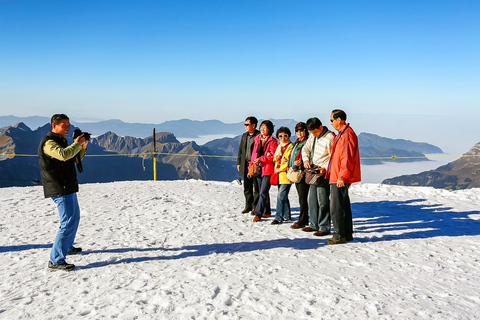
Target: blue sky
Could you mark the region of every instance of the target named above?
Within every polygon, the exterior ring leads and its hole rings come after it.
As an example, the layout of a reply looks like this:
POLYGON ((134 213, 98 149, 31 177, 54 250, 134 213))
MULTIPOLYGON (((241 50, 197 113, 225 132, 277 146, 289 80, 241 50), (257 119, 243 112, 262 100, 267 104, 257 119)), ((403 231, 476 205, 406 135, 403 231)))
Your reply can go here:
POLYGON ((120 119, 127 122, 159 123, 168 120, 187 118, 196 120, 217 119, 227 122, 239 122, 252 113, 261 118, 292 118, 303 121, 314 114, 325 120, 333 108, 344 108, 348 114, 379 115, 441 116, 445 117, 480 116, 480 1, 277 1, 118 1, 44 1, 0 0, 0 114, 22 116, 35 115, 48 116, 57 112, 64 112, 77 119, 120 119))

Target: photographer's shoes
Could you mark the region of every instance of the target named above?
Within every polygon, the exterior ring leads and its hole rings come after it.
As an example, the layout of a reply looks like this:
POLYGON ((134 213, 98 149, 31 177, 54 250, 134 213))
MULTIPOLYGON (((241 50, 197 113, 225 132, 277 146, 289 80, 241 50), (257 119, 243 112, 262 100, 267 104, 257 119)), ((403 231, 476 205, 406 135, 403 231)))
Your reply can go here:
POLYGON ((66 263, 60 264, 53 264, 50 260, 48 263, 48 269, 51 271, 63 270, 64 271, 70 271, 74 269, 75 267, 75 265, 66 263))

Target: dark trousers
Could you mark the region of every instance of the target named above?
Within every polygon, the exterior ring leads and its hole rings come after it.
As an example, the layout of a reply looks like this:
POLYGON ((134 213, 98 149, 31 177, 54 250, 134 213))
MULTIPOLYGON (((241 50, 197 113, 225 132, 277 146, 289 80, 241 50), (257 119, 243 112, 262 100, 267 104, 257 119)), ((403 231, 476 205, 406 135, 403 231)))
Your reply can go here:
POLYGON ((302 181, 298 183, 295 184, 299 200, 300 210, 299 218, 297 223, 300 225, 304 225, 304 226, 308 225, 309 220, 308 209, 308 195, 310 186, 309 185, 305 183, 304 179, 302 179, 302 181))
POLYGON ((320 178, 320 185, 310 185, 309 196, 309 215, 310 227, 316 230, 327 232, 330 232, 331 228, 331 224, 330 201, 329 197, 330 195, 330 188, 329 181, 324 178, 320 178))
POLYGON ((266 176, 257 177, 258 184, 260 187, 259 195, 259 199, 257 204, 255 207, 255 215, 256 215, 260 217, 264 214, 272 215, 271 214, 271 208, 269 192, 271 186, 270 181, 271 176, 270 175, 266 175, 266 176))
POLYGON ((345 187, 339 188, 335 184, 331 184, 330 187, 331 188, 330 193, 331 197, 330 202, 330 209, 332 217, 332 220, 335 231, 333 237, 337 238, 344 237, 353 237, 353 222, 350 199, 349 197, 348 190, 351 184, 345 184, 345 187))
POLYGON ((245 203, 245 207, 247 210, 251 210, 255 208, 258 202, 259 196, 259 187, 257 179, 253 177, 249 178, 247 177, 247 173, 248 172, 244 173, 244 184, 243 182, 244 189, 245 203))

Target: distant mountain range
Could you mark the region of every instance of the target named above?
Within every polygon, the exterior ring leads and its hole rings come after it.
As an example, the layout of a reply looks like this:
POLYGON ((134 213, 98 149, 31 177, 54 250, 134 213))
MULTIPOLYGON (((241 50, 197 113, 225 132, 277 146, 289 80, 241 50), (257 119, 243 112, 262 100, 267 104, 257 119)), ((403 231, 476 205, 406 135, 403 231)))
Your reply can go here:
MULTIPOLYGON (((169 132, 174 133, 177 138, 197 138, 201 136, 212 135, 219 135, 223 134, 232 136, 244 132, 243 121, 236 123, 230 124, 215 120, 198 121, 186 119, 168 121, 158 124, 134 123, 127 123, 120 120, 108 120, 96 122, 77 122, 71 118, 71 124, 79 128, 83 131, 89 132, 96 136, 103 134, 108 131, 114 132, 119 136, 142 137, 147 137, 153 134, 153 127, 158 132, 169 132)), ((50 118, 37 116, 27 117, 5 116, 0 116, 0 127, 4 127, 13 125, 22 122, 32 129, 41 127, 50 122, 50 118)), ((271 119, 277 129, 282 126, 285 126, 293 129, 298 121, 287 119, 271 119)))
MULTIPOLYGON (((361 161, 363 165, 367 165, 380 164, 384 162, 402 162, 429 161, 425 154, 433 154, 444 153, 441 149, 433 145, 426 143, 413 142, 408 140, 384 138, 374 134, 364 133, 358 134, 360 155, 362 159, 361 161)), ((205 144, 206 147, 211 150, 214 155, 225 155, 232 156, 237 155, 241 136, 233 138, 224 138, 214 140, 205 144)))
MULTIPOLYGON (((206 121, 183 120, 169 121, 160 125, 130 124, 116 120, 101 122, 96 128, 92 122, 90 127, 82 123, 81 129, 98 136, 92 138, 89 144, 87 156, 83 161, 84 172, 78 175, 80 182, 103 182, 127 180, 148 180, 153 178, 153 164, 151 152, 153 151, 153 126, 157 127, 156 141, 158 154, 157 163, 157 176, 158 180, 197 179, 231 181, 237 178, 236 161, 241 135, 230 138, 215 139, 201 146, 192 141, 181 143, 176 139, 177 133, 158 131, 158 127, 164 125, 183 135, 204 134, 232 134, 234 126, 237 134, 244 132, 243 122, 235 125, 225 124, 218 120, 206 121), (115 123, 129 130, 137 132, 143 126, 152 132, 144 138, 138 138, 134 136, 121 136, 111 131, 110 123, 115 123), (97 135, 100 129, 109 131, 97 135)), ((47 122, 33 131, 22 122, 0 128, 0 187, 4 186, 31 185, 40 179, 37 154, 38 144, 50 129, 49 118, 47 122), (17 154, 14 158, 3 156, 1 154, 17 154)), ((406 140, 385 138, 373 134, 361 133, 359 137, 360 153, 363 164, 375 164, 387 161, 428 161, 423 154, 429 153, 442 153, 442 149, 426 143, 419 143, 406 140), (406 157, 401 160, 396 157, 406 157)), ((278 129, 281 125, 293 128, 297 122, 293 120, 272 120, 278 129)), ((30 120, 41 121, 46 120, 39 117, 30 117, 30 120)), ((9 117, 0 117, 0 124, 9 119, 9 117)), ((76 127, 73 123, 70 135, 76 127)))
POLYGON ((358 134, 360 154, 362 159, 361 164, 379 164, 383 162, 389 162, 393 161, 398 162, 429 161, 424 154, 439 154, 444 152, 441 149, 431 144, 420 142, 413 142, 409 140, 384 138, 374 134, 366 133, 362 133, 358 134))
POLYGON ((435 188, 441 188, 454 190, 472 188, 480 188, 480 142, 474 146, 465 154, 461 158, 440 167, 436 169, 412 175, 405 175, 385 180, 381 183, 393 185, 416 186, 431 186, 435 188))
MULTIPOLYGON (((90 140, 87 155, 82 161, 84 172, 77 175, 80 183, 119 181, 126 180, 153 180, 153 135, 145 138, 120 137, 110 131, 90 140)), ((194 142, 180 143, 172 133, 161 132, 156 134, 157 160, 157 179, 162 180, 193 179, 199 179, 223 181, 233 181, 238 175, 236 168, 236 162, 229 158, 210 157, 210 151, 205 147, 199 146, 194 142)), ((47 124, 33 131, 22 122, 13 126, 1 128, 0 133, 0 187, 19 186, 25 186, 39 183, 40 177, 38 159, 38 146, 41 140, 50 130, 50 125, 47 124), (16 154, 15 157, 1 156, 3 154, 16 154)), ((72 142, 71 135, 76 127, 72 126, 68 139, 72 142)))

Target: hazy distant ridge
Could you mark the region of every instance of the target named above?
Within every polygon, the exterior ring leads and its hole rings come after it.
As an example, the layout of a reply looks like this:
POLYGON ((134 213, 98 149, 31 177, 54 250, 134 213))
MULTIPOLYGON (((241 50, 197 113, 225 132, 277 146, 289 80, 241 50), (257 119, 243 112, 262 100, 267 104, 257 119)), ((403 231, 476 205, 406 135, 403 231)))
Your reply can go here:
POLYGON ((417 186, 430 186, 436 188, 440 188, 456 190, 461 189, 476 188, 480 188, 480 141, 468 151, 463 157, 438 168, 434 170, 426 171, 418 174, 410 175, 404 175, 385 180, 381 183, 392 185, 417 186))
MULTIPOLYGON (((209 120, 201 121, 186 119, 172 120, 157 124, 141 123, 129 123, 115 119, 96 122, 76 122, 75 119, 71 119, 71 123, 83 130, 98 136, 108 131, 114 132, 120 136, 126 136, 142 138, 153 135, 153 127, 158 132, 171 132, 178 138, 195 138, 206 135, 216 135, 223 134, 232 136, 240 134, 244 132, 243 121, 236 123, 229 124, 218 120, 209 120)), ((50 118, 36 116, 30 117, 0 116, 0 127, 7 127, 22 122, 32 129, 41 127, 50 122, 50 118)), ((290 119, 271 119, 275 126, 275 130, 282 126, 288 127, 293 131, 295 125, 298 121, 290 119)))

